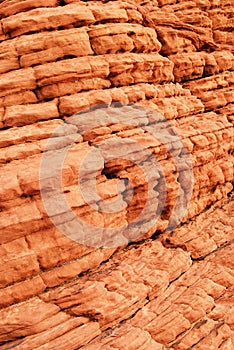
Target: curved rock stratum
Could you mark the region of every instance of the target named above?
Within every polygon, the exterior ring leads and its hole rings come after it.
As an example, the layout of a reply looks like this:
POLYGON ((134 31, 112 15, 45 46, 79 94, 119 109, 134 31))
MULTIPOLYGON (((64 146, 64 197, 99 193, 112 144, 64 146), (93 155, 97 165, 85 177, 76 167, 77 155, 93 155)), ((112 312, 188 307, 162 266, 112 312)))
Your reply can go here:
POLYGON ((234 350, 234 264, 233 260, 234 228, 234 147, 234 5, 232 0, 129 0, 125 1, 45 0, 5 0, 0 2, 0 259, 0 350, 14 349, 19 350, 127 350, 187 350, 234 350))

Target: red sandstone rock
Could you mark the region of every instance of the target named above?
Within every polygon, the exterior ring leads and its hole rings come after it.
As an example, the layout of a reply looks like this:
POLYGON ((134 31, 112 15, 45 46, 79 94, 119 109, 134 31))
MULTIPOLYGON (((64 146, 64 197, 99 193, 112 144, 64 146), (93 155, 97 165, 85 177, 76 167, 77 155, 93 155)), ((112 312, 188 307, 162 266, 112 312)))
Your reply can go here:
POLYGON ((3 122, 5 126, 22 126, 27 124, 31 124, 45 119, 50 119, 54 118, 59 117, 57 106, 57 102, 55 99, 54 101, 40 104, 25 105, 17 106, 10 106, 5 109, 5 113, 3 118, 3 122))
POLYGON ((11 37, 15 37, 22 34, 29 32, 40 30, 44 30, 69 25, 73 23, 88 24, 95 22, 95 20, 92 13, 89 9, 82 5, 75 5, 69 5, 64 8, 60 7, 52 8, 41 8, 29 11, 25 13, 19 13, 14 16, 2 19, 3 28, 5 33, 9 33, 11 37), (58 17, 60 19, 58 22, 58 17))
POLYGON ((1 76, 0 89, 0 96, 5 97, 5 95, 8 95, 17 93, 25 90, 32 89, 32 90, 36 88, 36 82, 34 74, 34 71, 30 68, 26 69, 23 69, 18 72, 13 71, 8 73, 6 73, 1 76))
POLYGON ((58 0, 51 0, 47 1, 43 0, 37 0, 36 2, 31 0, 22 1, 12 0, 4 0, 0 5, 0 16, 2 17, 6 17, 14 15, 14 14, 30 10, 34 8, 47 7, 54 7, 58 5, 58 0))
MULTIPOLYGON (((169 0, 90 1, 74 0, 26 1, 5 0, 0 3, 0 179, 0 259, 0 349, 5 350, 11 347, 19 350, 54 349, 118 350, 155 349, 232 349, 234 345, 233 294, 233 187, 234 93, 233 6, 229 0, 183 1, 169 0), (141 151, 133 156, 146 166, 148 178, 138 165, 129 160, 111 159, 95 175, 98 200, 94 200, 91 194, 86 199, 78 187, 79 169, 87 153, 98 148, 104 153, 115 154, 115 148, 101 145, 107 141, 117 141, 114 147, 120 150, 125 140, 132 140, 154 155, 163 170, 167 194, 165 207, 158 221, 154 223, 155 209, 148 208, 137 222, 138 236, 135 231, 120 236, 119 247, 95 248, 71 240, 58 230, 74 223, 69 214, 53 191, 60 180, 49 172, 56 158, 67 146, 71 147, 63 166, 62 187, 67 201, 76 216, 100 229, 122 227, 138 217, 143 210, 147 197, 151 202, 160 200, 164 193, 159 189, 160 178, 141 151), (183 207, 191 179, 188 175, 176 141, 156 139, 147 128, 152 115, 125 108, 118 120, 111 109, 103 110, 107 123, 102 123, 97 113, 72 115, 102 103, 108 105, 114 102, 147 107, 165 117, 176 129, 191 156, 194 180, 192 196, 182 222, 176 214, 172 219, 182 225, 171 232, 165 231, 177 198, 183 207), (49 219, 40 195, 40 164, 45 149, 50 158, 43 176, 52 214, 49 219), (127 206, 118 212, 118 198, 127 206), (106 204, 116 209, 114 213, 105 212, 106 204), (149 223, 148 232, 143 231, 145 221, 149 223), (134 186, 134 194, 131 198, 130 183, 134 186), (54 143, 46 144, 52 135, 54 143), (54 227, 52 220, 57 220, 58 228, 54 227), (127 246, 127 239, 136 240, 127 246)), ((87 187, 94 170, 90 164, 85 164, 83 185, 87 187)), ((91 225, 89 243, 99 245, 100 239, 91 225)), ((125 154, 130 153, 130 147, 125 147, 125 154)))
MULTIPOLYGON (((22 335, 25 331, 24 326, 27 330, 26 332, 28 336, 34 333, 36 328, 40 332, 47 329, 48 325, 52 326, 58 324, 61 320, 61 316, 56 319, 55 315, 59 313, 59 309, 57 306, 50 304, 50 305, 45 303, 38 298, 34 298, 31 302, 25 302, 21 304, 18 308, 11 306, 1 311, 1 330, 0 337, 1 341, 13 340, 22 335), (16 322, 22 326, 20 327, 16 327, 16 322), (32 314, 34 316, 32 319, 32 314)), ((68 317, 64 315, 63 319, 68 317)))

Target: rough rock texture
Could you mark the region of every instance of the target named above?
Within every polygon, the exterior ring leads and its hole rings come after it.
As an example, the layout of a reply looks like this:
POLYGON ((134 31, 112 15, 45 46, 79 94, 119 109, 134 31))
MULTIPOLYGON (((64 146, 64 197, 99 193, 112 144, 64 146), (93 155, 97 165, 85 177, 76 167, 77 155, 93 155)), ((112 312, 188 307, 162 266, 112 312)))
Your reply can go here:
MULTIPOLYGON (((0 350, 69 349, 101 350, 212 349, 230 350, 234 348, 233 262, 234 222, 234 155, 233 151, 234 133, 234 4, 227 0, 147 0, 116 1, 44 0, 5 0, 0 3, 0 242, 1 271, 0 280, 0 350), (163 171, 167 188, 165 207, 158 221, 139 237, 127 237, 132 243, 121 241, 121 247, 94 248, 95 243, 87 245, 76 242, 63 235, 48 217, 41 199, 39 177, 40 163, 48 140, 61 124, 66 136, 56 133, 53 156, 74 142, 63 168, 63 187, 68 202, 76 215, 102 228, 119 227, 129 223, 137 217, 145 205, 147 190, 156 175, 147 180, 137 165, 130 162, 110 161, 97 177, 97 187, 103 199, 97 203, 99 210, 94 210, 77 190, 78 170, 86 154, 106 140, 122 142, 126 138, 138 143, 155 155, 163 171), (156 139, 142 126, 148 127, 150 115, 140 115, 138 125, 136 116, 143 106, 165 117, 176 130, 191 156, 194 180, 193 190, 188 209, 181 223, 177 215, 171 216, 178 193, 187 196, 186 167, 182 160, 179 171, 173 159, 178 157, 176 143, 167 145, 172 152, 172 158, 163 143, 156 139), (116 103, 137 105, 133 121, 126 108, 124 116, 129 122, 116 123, 111 110, 103 107, 107 118, 114 118, 108 125, 98 125, 84 133, 79 126, 92 125, 93 118, 80 114, 79 125, 73 115, 100 104, 109 105, 116 103), (105 198, 111 202, 120 194, 128 206, 121 213, 107 214, 102 211, 105 198), (134 198, 129 202, 129 189, 126 185, 126 178, 134 184, 134 198), (172 232, 165 231, 166 227, 177 223, 181 225, 172 232)), ((62 226, 68 218, 59 205, 54 205, 55 218, 62 226)), ((148 211, 138 220, 139 227, 152 219, 153 212, 148 211)), ((152 201, 162 195, 157 186, 152 193, 152 201)), ((48 193, 53 193, 53 183, 48 179, 48 193)), ((139 151, 139 160, 145 161, 139 151)), ((87 178, 91 175, 86 168, 87 178)))

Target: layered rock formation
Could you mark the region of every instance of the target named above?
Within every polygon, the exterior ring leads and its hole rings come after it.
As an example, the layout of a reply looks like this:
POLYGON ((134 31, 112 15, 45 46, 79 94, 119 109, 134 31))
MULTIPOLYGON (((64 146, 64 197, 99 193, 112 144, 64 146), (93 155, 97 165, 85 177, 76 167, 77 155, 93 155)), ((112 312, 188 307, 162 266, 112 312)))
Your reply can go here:
MULTIPOLYGON (((234 78, 233 3, 227 0, 183 1, 170 0, 92 1, 67 0, 59 1, 6 0, 0 3, 0 148, 0 241, 1 245, 0 312, 0 349, 96 349, 234 349, 233 288, 233 230, 234 226, 233 195, 234 78), (55 160, 67 146, 71 146, 62 168, 62 184, 66 199, 74 214, 88 224, 105 232, 105 228, 119 228, 118 236, 97 237, 92 229, 82 241, 78 231, 74 241, 62 233, 72 223, 72 219, 61 205, 54 186, 53 167, 55 160), (104 154, 111 154, 108 162, 102 161, 102 167, 96 177, 96 186, 101 198, 97 202, 87 201, 77 185, 79 170, 85 157, 99 147, 104 154), (123 160, 124 152, 117 157, 114 149, 120 150, 127 139, 140 147, 133 157, 123 160), (157 222, 155 208, 150 206, 143 210, 147 201, 159 203, 163 197, 164 201, 157 222), (111 207, 120 196, 125 206, 123 210, 106 211, 106 203, 111 207), (50 216, 42 199, 41 184, 51 209, 50 216), (155 172, 148 154, 158 161, 161 171, 155 172), (129 227, 133 221, 138 231, 125 232, 121 227, 129 227), (46 153, 48 169, 39 174, 46 153), (152 126, 157 125, 157 139, 152 133, 152 126), (131 198, 131 183, 134 191, 131 198)), ((83 175, 84 189, 95 169, 86 166, 83 175)))

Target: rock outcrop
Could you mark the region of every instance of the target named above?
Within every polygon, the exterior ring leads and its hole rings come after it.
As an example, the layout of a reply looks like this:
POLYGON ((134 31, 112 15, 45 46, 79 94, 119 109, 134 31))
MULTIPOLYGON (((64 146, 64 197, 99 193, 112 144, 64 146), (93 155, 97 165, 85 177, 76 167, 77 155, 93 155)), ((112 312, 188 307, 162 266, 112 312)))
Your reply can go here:
POLYGON ((160 349, 234 349, 233 289, 234 278, 233 269, 234 209, 233 199, 234 170, 234 49, 233 26, 234 3, 227 0, 150 0, 146 1, 6 0, 0 3, 0 242, 1 269, 0 282, 0 349, 34 350, 51 349, 61 350, 160 349), (83 225, 74 236, 63 233, 74 224, 72 213, 90 226, 84 237, 83 225), (62 164, 62 187, 70 212, 62 205, 56 177, 58 164, 62 164), (85 157, 98 149, 102 152, 102 159, 90 157, 91 167, 85 157), (91 177, 96 179, 95 189, 99 194, 97 202, 92 197, 91 177), (59 163, 60 155, 68 149, 67 156, 59 163), (78 184, 80 167, 83 172, 82 183, 78 184), (163 205, 157 214, 154 203, 163 205), (108 234, 114 228, 119 234, 108 234), (118 201, 121 197, 121 211, 118 201))

